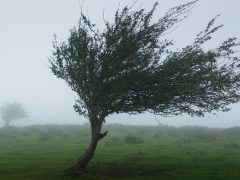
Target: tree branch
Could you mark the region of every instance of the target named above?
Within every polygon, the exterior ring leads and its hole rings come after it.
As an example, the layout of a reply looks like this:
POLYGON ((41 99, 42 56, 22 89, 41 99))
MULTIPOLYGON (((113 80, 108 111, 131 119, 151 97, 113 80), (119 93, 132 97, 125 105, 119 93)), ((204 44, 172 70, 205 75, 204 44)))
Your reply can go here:
POLYGON ((108 133, 108 131, 103 132, 105 133, 100 133, 98 139, 99 140, 103 139, 108 133))

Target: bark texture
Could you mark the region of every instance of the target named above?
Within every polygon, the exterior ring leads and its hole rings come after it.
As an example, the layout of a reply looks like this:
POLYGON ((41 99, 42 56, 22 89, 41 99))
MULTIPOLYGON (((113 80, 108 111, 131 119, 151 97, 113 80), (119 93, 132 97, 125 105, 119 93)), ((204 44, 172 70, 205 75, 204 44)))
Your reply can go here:
POLYGON ((102 123, 104 121, 90 121, 91 123, 91 133, 92 137, 88 148, 86 150, 84 154, 79 159, 76 164, 72 166, 69 170, 69 174, 72 176, 77 176, 82 174, 86 172, 86 168, 89 162, 93 157, 95 153, 96 148, 99 140, 100 140, 106 136, 108 132, 108 131, 101 133, 102 123))

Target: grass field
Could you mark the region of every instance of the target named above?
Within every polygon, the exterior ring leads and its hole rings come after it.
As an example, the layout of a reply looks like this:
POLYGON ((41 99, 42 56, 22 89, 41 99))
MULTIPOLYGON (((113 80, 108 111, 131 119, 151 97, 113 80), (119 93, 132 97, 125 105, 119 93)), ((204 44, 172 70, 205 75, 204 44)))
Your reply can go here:
MULTIPOLYGON (((99 143, 94 159, 90 163, 88 169, 88 175, 76 179, 123 179, 136 180, 147 179, 152 180, 156 179, 207 180, 240 180, 240 128, 222 129, 211 129, 200 127, 188 127, 176 128, 164 126, 154 127, 145 127, 114 125, 108 125, 103 127, 110 130, 109 135, 99 143)), ((80 126, 66 126, 49 125, 47 126, 34 126, 22 128, 4 128, 0 129, 0 180, 54 180, 73 179, 65 175, 66 169, 74 163, 88 145, 89 139, 89 129, 88 125, 80 126)))

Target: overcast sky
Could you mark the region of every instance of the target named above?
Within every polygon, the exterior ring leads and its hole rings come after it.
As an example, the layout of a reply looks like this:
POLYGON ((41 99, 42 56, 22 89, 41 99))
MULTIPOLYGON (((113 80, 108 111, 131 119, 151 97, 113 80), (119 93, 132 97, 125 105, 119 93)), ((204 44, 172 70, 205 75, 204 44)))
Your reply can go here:
MULTIPOLYGON (((18 125, 43 124, 48 123, 53 124, 58 123, 63 124, 68 123, 81 124, 87 122, 87 120, 75 113, 72 107, 76 96, 66 84, 63 80, 57 79, 51 72, 49 68, 48 57, 51 56, 53 35, 56 34, 59 40, 65 40, 69 35, 69 31, 78 21, 81 9, 82 0, 20 0, 2 0, 0 3, 0 21, 1 25, 0 32, 0 106, 6 103, 14 102, 18 102, 22 103, 29 114, 31 118, 19 120, 13 124, 18 125)), ((168 36, 175 39, 177 47, 181 48, 191 42, 197 33, 205 27, 209 20, 219 14, 221 14, 217 21, 218 24, 224 24, 224 26, 214 37, 214 38, 207 46, 213 48, 228 37, 238 37, 240 40, 240 13, 239 9, 240 5, 240 0, 200 0, 192 10, 188 18, 183 22, 178 25, 177 29, 168 36)), ((187 125, 202 125, 214 127, 223 127, 240 126, 240 104, 234 104, 230 112, 224 113, 220 113, 216 116, 209 116, 202 118, 193 118, 186 115, 168 118, 146 114, 132 116, 126 115, 114 115, 107 118, 107 123, 119 123, 130 124, 151 125, 156 124, 156 118, 162 123, 176 126, 187 125)), ((99 29, 104 29, 103 12, 106 20, 111 21, 114 13, 116 9, 132 3, 134 1, 126 0, 85 0, 82 7, 83 12, 89 16, 92 22, 96 23, 99 29)), ((154 18, 162 16, 169 8, 188 1, 182 0, 158 0, 159 5, 154 18)), ((149 9, 156 0, 142 0, 138 2, 143 4, 144 9, 149 9)))

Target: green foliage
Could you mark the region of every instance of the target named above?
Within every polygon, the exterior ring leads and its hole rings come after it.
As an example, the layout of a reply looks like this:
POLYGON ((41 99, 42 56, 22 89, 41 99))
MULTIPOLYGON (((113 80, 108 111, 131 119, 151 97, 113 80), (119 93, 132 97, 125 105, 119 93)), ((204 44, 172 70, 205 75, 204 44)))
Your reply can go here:
POLYGON ((152 9, 148 13, 143 9, 134 9, 134 7, 125 7, 121 10, 117 10, 115 16, 113 23, 106 21, 106 29, 102 32, 96 29, 94 24, 83 14, 82 14, 77 27, 73 28, 67 41, 58 44, 55 39, 53 53, 50 59, 52 72, 59 78, 64 79, 72 89, 78 94, 79 98, 74 106, 76 111, 83 115, 103 121, 106 116, 115 113, 139 113, 147 111, 163 115, 188 113, 193 116, 202 116, 206 113, 210 113, 214 111, 225 111, 229 110, 227 106, 240 100, 239 90, 240 84, 239 58, 235 52, 235 50, 239 45, 235 38, 230 38, 225 41, 219 46, 213 49, 206 50, 202 47, 222 25, 218 26, 213 26, 217 17, 213 18, 207 25, 206 29, 198 34, 193 43, 179 50, 173 51, 168 48, 174 42, 165 39, 163 35, 180 21, 184 19, 186 14, 197 1, 194 1, 171 8, 164 16, 153 22, 152 18, 158 4, 156 2, 152 9))

